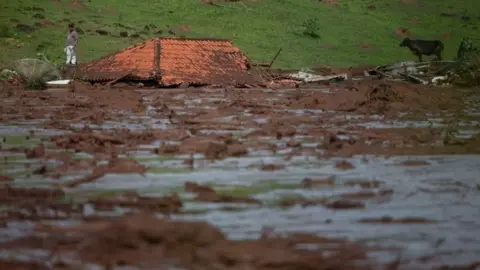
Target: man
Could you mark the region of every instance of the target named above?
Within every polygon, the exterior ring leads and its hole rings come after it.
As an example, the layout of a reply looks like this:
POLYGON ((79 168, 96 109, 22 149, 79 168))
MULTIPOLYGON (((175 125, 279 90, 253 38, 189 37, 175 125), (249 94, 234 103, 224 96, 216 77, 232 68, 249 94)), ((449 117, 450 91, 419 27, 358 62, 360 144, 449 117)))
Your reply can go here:
POLYGON ((68 31, 66 43, 65 51, 67 59, 66 62, 68 64, 76 65, 76 48, 78 40, 78 35, 74 28, 74 24, 70 23, 68 26, 68 31))

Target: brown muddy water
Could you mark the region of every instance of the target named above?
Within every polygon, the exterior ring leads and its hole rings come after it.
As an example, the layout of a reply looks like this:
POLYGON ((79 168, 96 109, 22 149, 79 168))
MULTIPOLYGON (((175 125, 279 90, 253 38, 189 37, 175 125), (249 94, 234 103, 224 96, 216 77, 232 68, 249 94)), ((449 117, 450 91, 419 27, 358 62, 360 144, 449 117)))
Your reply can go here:
POLYGON ((126 86, 110 89, 77 85, 74 92, 63 91, 25 92, 4 87, 0 104, 0 177, 2 210, 0 214, 0 266, 15 269, 438 269, 449 266, 459 266, 476 269, 480 252, 480 181, 479 90, 434 88, 377 80, 295 89, 225 89, 199 88, 160 90, 131 89, 126 86))

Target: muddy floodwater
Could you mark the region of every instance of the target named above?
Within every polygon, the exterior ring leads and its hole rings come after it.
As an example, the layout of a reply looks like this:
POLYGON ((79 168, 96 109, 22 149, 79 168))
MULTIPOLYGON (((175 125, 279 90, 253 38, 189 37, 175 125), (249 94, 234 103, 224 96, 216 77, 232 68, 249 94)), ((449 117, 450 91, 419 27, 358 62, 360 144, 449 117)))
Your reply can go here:
POLYGON ((137 89, 121 85, 111 89, 77 84, 74 90, 23 91, 5 84, 0 91, 0 202, 0 268, 23 269, 369 269, 476 269, 480 264, 480 91, 472 89, 434 88, 403 83, 373 80, 325 85, 311 85, 294 89, 233 89, 211 88, 165 89, 137 89))

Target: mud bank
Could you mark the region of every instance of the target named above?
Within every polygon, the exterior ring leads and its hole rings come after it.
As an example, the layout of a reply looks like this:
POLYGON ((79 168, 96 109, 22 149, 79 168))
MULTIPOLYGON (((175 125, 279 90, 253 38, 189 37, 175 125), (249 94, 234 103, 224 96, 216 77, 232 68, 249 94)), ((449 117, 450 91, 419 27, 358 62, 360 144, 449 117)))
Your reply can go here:
POLYGON ((397 82, 370 80, 293 89, 227 89, 199 88, 150 90, 118 85, 111 89, 77 84, 70 90, 26 92, 13 87, 3 88, 0 106, 0 190, 2 209, 0 213, 0 239, 2 243, 2 266, 47 268, 45 263, 66 269, 101 266, 107 267, 130 266, 142 269, 377 269, 382 266, 391 269, 427 269, 449 265, 475 265, 479 247, 471 236, 478 228, 478 183, 476 169, 480 164, 480 105, 478 92, 465 90, 419 86, 397 82), (26 262, 18 256, 29 250, 26 262))

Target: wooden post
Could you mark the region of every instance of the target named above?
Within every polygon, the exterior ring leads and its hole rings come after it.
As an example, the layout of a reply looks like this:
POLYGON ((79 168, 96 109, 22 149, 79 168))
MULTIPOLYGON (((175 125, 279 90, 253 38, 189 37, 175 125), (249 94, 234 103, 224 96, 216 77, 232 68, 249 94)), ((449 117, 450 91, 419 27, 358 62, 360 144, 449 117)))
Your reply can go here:
POLYGON ((156 77, 157 77, 161 76, 160 71, 160 57, 161 51, 160 42, 157 38, 154 42, 154 72, 156 77))
POLYGON ((275 61, 282 50, 282 49, 281 47, 274 57, 268 66, 267 69, 270 69, 272 66, 274 62, 275 61))

